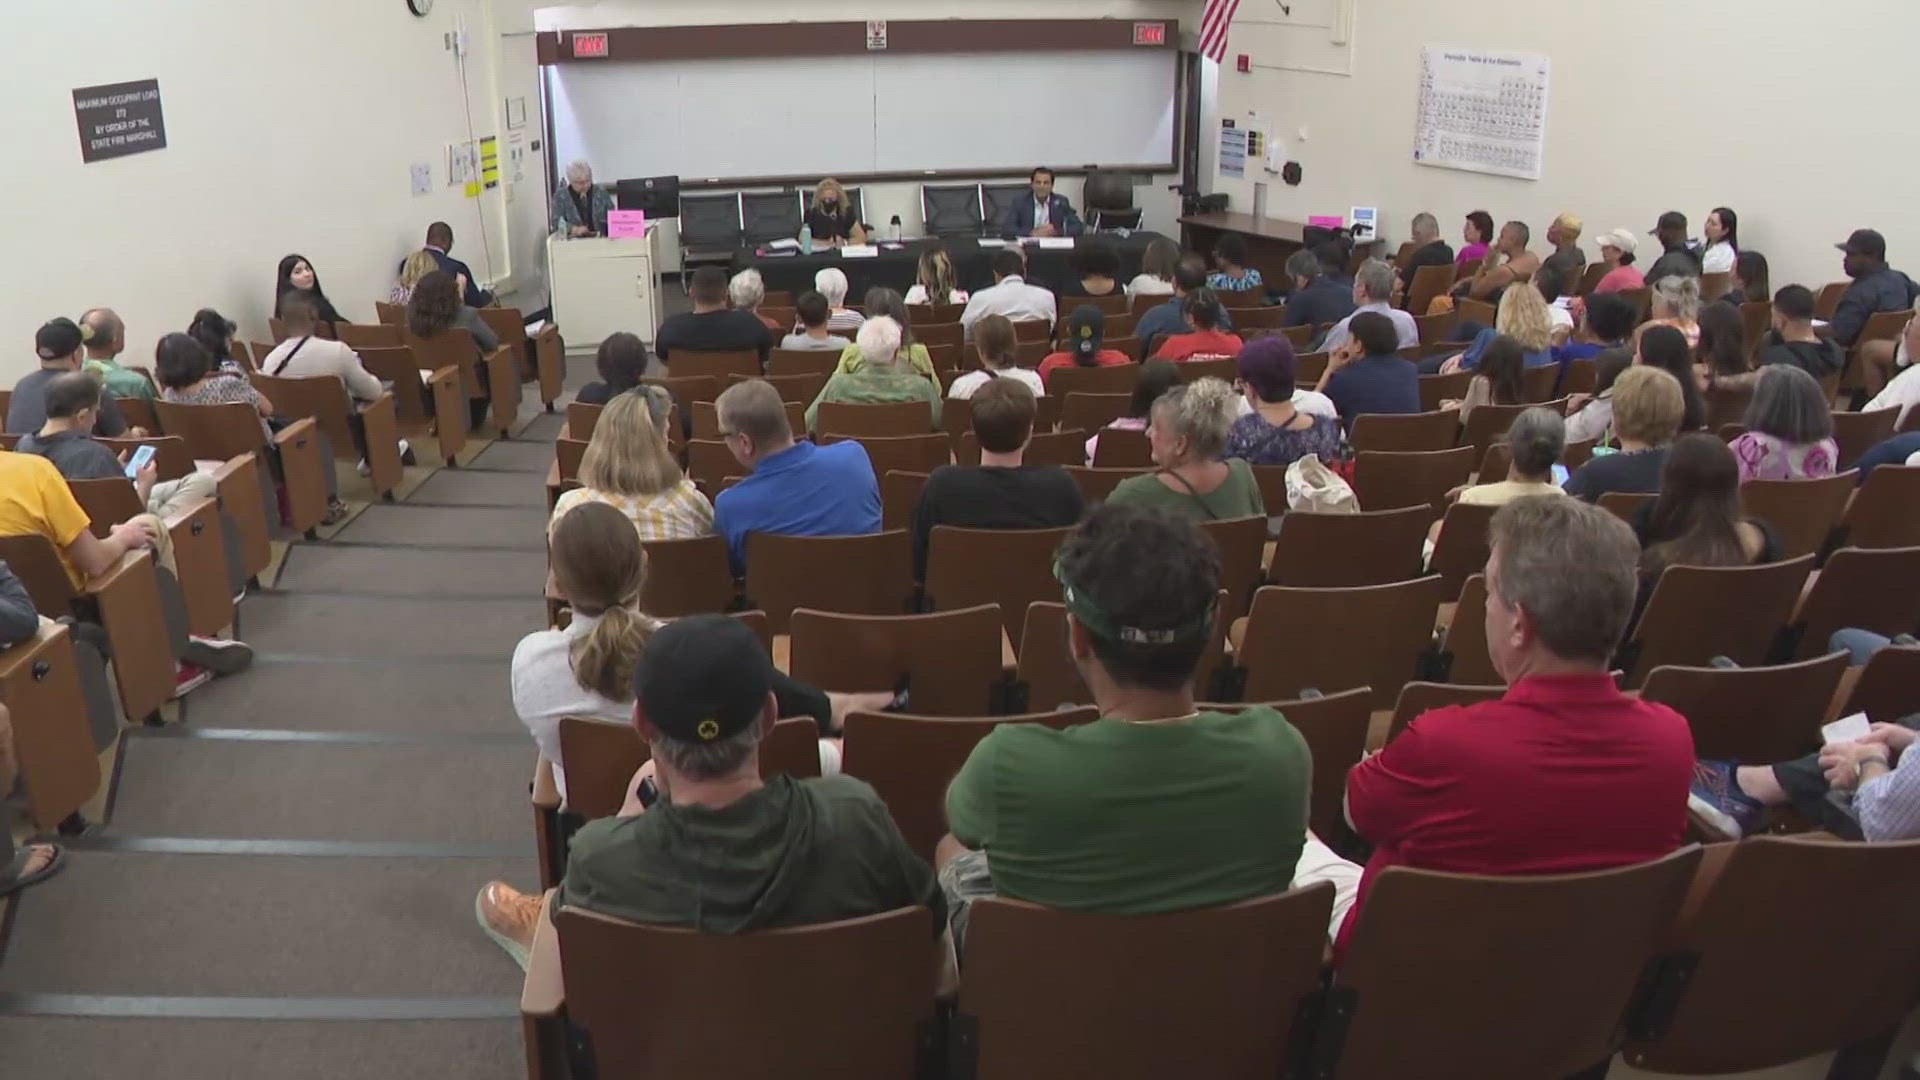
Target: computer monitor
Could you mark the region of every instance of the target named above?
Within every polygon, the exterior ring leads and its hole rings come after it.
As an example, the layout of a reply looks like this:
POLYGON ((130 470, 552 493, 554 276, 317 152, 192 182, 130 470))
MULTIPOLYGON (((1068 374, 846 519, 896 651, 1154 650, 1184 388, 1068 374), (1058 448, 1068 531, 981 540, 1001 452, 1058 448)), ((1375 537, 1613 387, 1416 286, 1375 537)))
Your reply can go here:
POLYGON ((659 176, 644 178, 618 180, 615 186, 616 203, 621 210, 642 210, 649 219, 672 218, 679 216, 680 180, 679 176, 659 176))

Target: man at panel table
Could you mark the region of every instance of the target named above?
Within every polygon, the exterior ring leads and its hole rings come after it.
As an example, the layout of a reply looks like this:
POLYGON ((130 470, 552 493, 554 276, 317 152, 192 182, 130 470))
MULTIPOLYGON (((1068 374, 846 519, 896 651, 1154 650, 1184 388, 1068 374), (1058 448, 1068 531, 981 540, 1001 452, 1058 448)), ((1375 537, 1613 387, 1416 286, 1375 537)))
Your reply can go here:
POLYGON ((592 168, 585 160, 576 160, 566 167, 566 182, 553 196, 551 211, 555 230, 570 238, 606 235, 608 214, 613 208, 613 199, 606 189, 593 184, 592 168))
POLYGON ((1043 237, 1076 236, 1083 232, 1082 222, 1066 197, 1054 192, 1055 177, 1052 169, 1042 166, 1034 169, 1030 176, 1032 198, 1015 200, 1003 224, 1004 230, 1011 235, 1043 237))

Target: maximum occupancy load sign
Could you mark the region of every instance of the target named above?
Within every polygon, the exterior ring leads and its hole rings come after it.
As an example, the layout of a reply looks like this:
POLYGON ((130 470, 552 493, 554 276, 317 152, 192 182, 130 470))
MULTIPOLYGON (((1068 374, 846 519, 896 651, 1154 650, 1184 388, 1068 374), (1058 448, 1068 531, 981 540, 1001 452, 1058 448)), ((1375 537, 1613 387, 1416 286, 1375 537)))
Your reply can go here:
POLYGON ((157 78, 139 81, 76 89, 72 93, 83 159, 87 163, 165 148, 167 144, 157 78))

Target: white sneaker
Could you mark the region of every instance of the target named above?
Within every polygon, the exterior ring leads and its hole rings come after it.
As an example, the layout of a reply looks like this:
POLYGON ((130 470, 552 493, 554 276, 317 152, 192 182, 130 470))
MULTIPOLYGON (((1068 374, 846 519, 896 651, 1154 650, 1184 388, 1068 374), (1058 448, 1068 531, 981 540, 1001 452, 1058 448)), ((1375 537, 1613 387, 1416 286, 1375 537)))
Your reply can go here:
POLYGON ((230 676, 249 667, 254 657, 253 649, 245 643, 237 640, 191 636, 183 661, 208 669, 211 673, 230 676))

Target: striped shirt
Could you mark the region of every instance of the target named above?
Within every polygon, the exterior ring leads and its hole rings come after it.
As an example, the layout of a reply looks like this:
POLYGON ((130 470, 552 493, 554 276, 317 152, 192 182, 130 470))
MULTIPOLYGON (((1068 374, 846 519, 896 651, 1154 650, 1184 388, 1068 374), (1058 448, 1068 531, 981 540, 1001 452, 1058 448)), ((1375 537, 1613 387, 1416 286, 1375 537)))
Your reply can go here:
POLYGON ((689 539, 710 535, 714 532, 713 508, 707 497, 701 493, 690 479, 683 478, 677 485, 657 494, 648 496, 627 496, 594 489, 580 488, 563 493, 558 500, 550 521, 549 529, 574 507, 590 501, 609 504, 632 520, 642 541, 689 539))
POLYGON ((1920 763, 1920 752, 1903 752, 1894 768, 1860 786, 1852 801, 1865 839, 1870 842, 1893 841, 1920 838, 1920 763))

